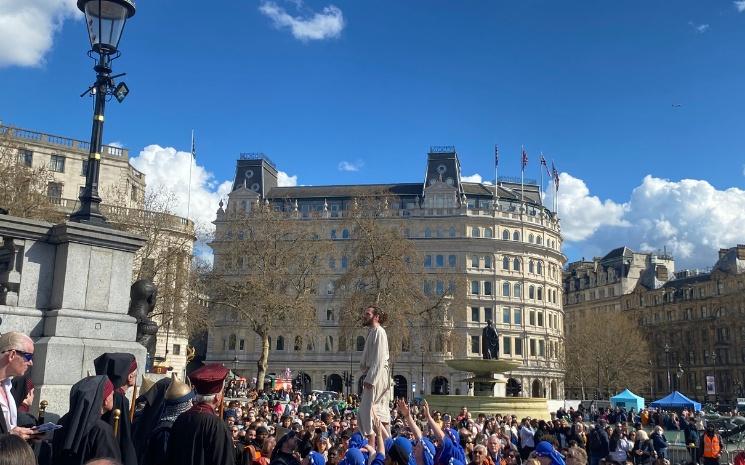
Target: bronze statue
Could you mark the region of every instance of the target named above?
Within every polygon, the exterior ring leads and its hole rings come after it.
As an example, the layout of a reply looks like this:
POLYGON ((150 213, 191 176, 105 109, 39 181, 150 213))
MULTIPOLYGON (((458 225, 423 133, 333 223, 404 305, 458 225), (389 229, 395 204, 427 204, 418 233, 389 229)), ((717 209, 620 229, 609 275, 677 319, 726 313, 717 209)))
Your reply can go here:
POLYGON ((487 325, 482 332, 482 351, 483 359, 499 359, 499 343, 498 334, 491 320, 487 320, 487 325))
POLYGON ((155 308, 157 296, 157 288, 151 280, 147 279, 141 279, 132 284, 130 291, 130 304, 128 314, 136 319, 138 324, 137 333, 137 342, 145 347, 150 355, 154 355, 156 342, 156 334, 158 330, 158 326, 155 322, 148 318, 155 308))

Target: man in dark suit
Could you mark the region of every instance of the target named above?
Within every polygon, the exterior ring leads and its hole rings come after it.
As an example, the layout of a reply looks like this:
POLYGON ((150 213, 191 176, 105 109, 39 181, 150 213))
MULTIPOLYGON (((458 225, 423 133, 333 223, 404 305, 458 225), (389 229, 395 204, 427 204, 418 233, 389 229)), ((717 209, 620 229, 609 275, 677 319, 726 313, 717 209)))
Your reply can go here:
POLYGON ((11 331, 0 335, 0 412, 0 434, 16 434, 25 440, 37 437, 32 429, 18 426, 17 419, 18 414, 16 404, 11 392, 12 386, 12 376, 23 376, 33 364, 34 345, 32 340, 23 333, 11 331))

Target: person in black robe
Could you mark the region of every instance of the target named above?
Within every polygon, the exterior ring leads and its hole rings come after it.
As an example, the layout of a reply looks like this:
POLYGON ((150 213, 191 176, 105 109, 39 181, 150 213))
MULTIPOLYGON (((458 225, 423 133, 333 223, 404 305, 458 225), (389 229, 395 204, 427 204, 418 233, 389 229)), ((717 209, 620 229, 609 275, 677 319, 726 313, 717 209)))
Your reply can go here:
POLYGON ((171 429, 167 450, 167 458, 164 465, 235 465, 235 450, 229 429, 223 419, 218 416, 217 411, 223 400, 223 389, 228 370, 220 364, 214 363, 204 366, 194 371, 189 377, 197 394, 194 406, 186 412, 178 416, 171 429))
POLYGON ((135 412, 135 417, 132 424, 133 440, 134 446, 137 452, 137 460, 140 465, 144 463, 147 446, 153 430, 157 425, 160 420, 165 401, 165 394, 171 382, 171 378, 164 378, 159 380, 148 390, 143 393, 137 398, 136 402, 138 406, 142 406, 139 410, 135 412))
POLYGON ((113 398, 114 386, 106 376, 91 376, 83 379, 72 386, 70 394, 70 411, 60 419, 61 429, 55 431, 53 442, 54 465, 81 465, 93 459, 104 458, 120 459, 120 451, 115 439, 112 427, 106 422, 102 420, 101 415, 113 409, 113 398))
MULTIPOLYGON (((34 398, 34 385, 31 378, 31 370, 27 370, 25 374, 21 376, 17 376, 12 379, 12 383, 11 393, 15 401, 17 412, 17 425, 26 428, 33 428, 40 424, 39 420, 30 413, 30 406, 33 402, 34 398)), ((30 444, 33 449, 38 465, 48 465, 52 464, 52 452, 51 445, 52 433, 50 432, 45 434, 37 436, 30 444)), ((49 418, 49 421, 55 422, 60 419, 55 414, 54 418, 49 418)))
POLYGON ((180 415, 189 410, 192 406, 192 400, 195 396, 190 386, 178 380, 173 373, 173 377, 165 394, 162 412, 159 421, 151 433, 148 441, 144 458, 140 463, 142 465, 159 465, 167 461, 167 449, 173 424, 180 415))
MULTIPOLYGON (((123 465, 137 465, 137 454, 132 439, 132 430, 130 418, 130 404, 125 394, 127 389, 135 383, 137 371, 137 364, 134 355, 127 353, 104 353, 93 361, 97 375, 106 375, 114 386, 114 409, 119 409, 121 413, 119 428, 120 455, 123 465)), ((110 411, 104 415, 103 419, 113 426, 113 416, 110 411)))

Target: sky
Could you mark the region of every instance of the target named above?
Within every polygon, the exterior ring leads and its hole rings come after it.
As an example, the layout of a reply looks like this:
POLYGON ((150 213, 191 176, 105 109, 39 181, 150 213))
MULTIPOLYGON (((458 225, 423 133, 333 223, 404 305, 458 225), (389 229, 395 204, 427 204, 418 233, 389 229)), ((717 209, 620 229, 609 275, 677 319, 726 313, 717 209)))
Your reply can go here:
MULTIPOLYGON (((146 173, 149 188, 167 187, 180 195, 179 213, 186 215, 191 130, 195 130, 197 158, 192 167, 190 216, 208 227, 220 198, 226 197, 240 152, 264 152, 278 165, 283 185, 421 182, 430 145, 455 145, 467 179, 494 181, 493 146, 500 146, 500 175, 520 176, 520 147, 524 144, 530 160, 525 177, 538 178, 540 152, 561 172, 558 197, 565 253, 570 261, 602 255, 623 244, 640 251, 668 250, 676 257, 676 269, 713 266, 717 250, 745 241, 745 0, 676 1, 632 0, 621 2, 525 0, 504 1, 410 0, 216 0, 207 3, 181 0, 139 1, 120 43, 121 57, 113 62, 114 73, 123 73, 131 92, 122 105, 113 101, 107 105, 104 140, 129 148, 133 165, 146 173)), ((89 139, 92 100, 78 97, 94 79, 84 21, 73 0, 0 0, 0 120, 6 124, 85 140, 89 139)))

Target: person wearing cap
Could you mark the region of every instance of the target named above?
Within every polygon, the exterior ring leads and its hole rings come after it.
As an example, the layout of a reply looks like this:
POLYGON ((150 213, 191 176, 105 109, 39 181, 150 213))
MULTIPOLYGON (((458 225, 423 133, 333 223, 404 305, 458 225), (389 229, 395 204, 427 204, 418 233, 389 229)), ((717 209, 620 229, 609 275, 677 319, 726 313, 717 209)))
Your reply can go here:
POLYGON ((11 392, 12 386, 12 377, 23 376, 33 364, 34 342, 26 335, 20 332, 10 331, 0 335, 0 408, 1 412, 0 419, 0 434, 13 434, 19 436, 23 439, 29 439, 34 437, 34 433, 31 429, 18 426, 18 416, 17 405, 11 392))
POLYGON ((158 423, 152 430, 146 446, 146 451, 139 465, 158 465, 166 461, 167 448, 172 427, 175 421, 179 415, 189 410, 192 406, 192 400, 195 395, 191 388, 186 384, 177 379, 174 373, 164 394, 164 400, 158 423))
POLYGON ((179 415, 173 423, 167 448, 167 458, 163 463, 173 465, 234 465, 236 454, 230 431, 223 420, 217 413, 223 401, 224 383, 229 371, 219 363, 212 363, 203 366, 191 373, 189 377, 196 393, 193 406, 187 411, 179 415))
POLYGON ((541 465, 566 465, 564 457, 557 451, 555 449, 552 444, 546 441, 540 441, 536 446, 530 457, 532 458, 536 458, 541 465))
POLYGON ((391 378, 389 362, 389 354, 387 334, 383 326, 387 318, 386 312, 374 305, 365 307, 362 318, 364 326, 369 328, 360 362, 360 369, 364 377, 363 384, 362 400, 359 410, 359 422, 360 430, 367 438, 370 443, 374 441, 373 433, 373 418, 377 417, 386 429, 390 422, 390 412, 388 408, 391 395, 391 378))
POLYGON ((114 386, 106 376, 99 375, 87 377, 73 385, 70 392, 70 411, 61 418, 59 424, 63 427, 54 433, 53 443, 54 465, 81 465, 93 459, 102 458, 120 459, 120 448, 116 442, 111 425, 102 419, 102 414, 113 410, 113 402, 114 386))
POLYGON ((146 379, 143 375, 142 389, 136 403, 141 406, 139 411, 136 411, 132 425, 133 431, 133 442, 137 451, 138 463, 142 464, 147 450, 147 446, 152 432, 158 424, 165 404, 165 394, 171 382, 171 378, 163 378, 159 380, 147 389, 145 383, 146 379))
MULTIPOLYGON (((105 353, 93 360, 97 375, 106 375, 115 387, 113 409, 121 410, 118 430, 122 465, 137 465, 137 456, 132 437, 132 428, 130 418, 130 405, 126 395, 127 389, 135 384, 137 369, 137 363, 134 355, 127 353, 105 353)), ((113 426, 114 422, 113 413, 109 412, 104 415, 103 419, 113 426)))

